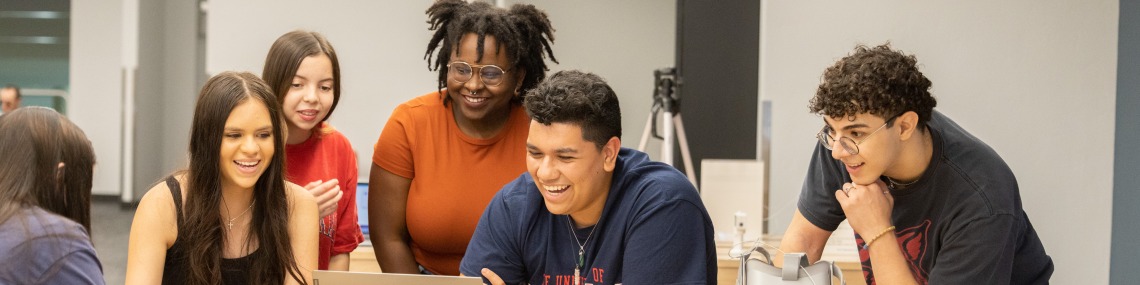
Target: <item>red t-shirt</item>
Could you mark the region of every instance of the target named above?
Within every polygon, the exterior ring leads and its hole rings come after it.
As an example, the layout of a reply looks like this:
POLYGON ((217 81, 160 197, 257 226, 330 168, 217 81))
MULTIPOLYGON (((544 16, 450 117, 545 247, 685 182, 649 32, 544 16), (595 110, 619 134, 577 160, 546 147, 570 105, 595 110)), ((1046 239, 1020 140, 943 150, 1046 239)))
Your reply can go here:
POLYGON ((295 145, 286 145, 286 180, 302 186, 317 180, 327 181, 333 179, 338 179, 340 188, 343 193, 334 213, 320 219, 319 255, 319 269, 328 270, 330 256, 351 252, 364 240, 358 221, 356 202, 356 187, 358 179, 358 173, 355 153, 347 138, 326 123, 322 123, 306 141, 295 145))
POLYGON ((444 106, 441 93, 432 92, 401 104, 395 109, 375 146, 373 163, 394 174, 412 179, 408 195, 406 219, 413 254, 417 263, 435 274, 459 275, 459 265, 481 215, 493 196, 508 182, 526 172, 525 155, 530 120, 521 104, 511 105, 510 117, 500 133, 489 139, 477 139, 464 134, 456 125, 451 105, 444 106))

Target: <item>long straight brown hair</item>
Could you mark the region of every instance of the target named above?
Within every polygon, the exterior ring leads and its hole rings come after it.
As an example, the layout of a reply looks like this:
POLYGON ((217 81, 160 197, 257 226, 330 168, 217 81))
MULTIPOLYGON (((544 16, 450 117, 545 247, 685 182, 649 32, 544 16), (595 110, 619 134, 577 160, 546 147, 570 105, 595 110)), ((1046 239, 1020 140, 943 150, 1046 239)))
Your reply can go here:
POLYGON ((266 170, 254 185, 252 219, 245 246, 249 246, 255 238, 258 242, 260 258, 254 258, 250 275, 250 284, 282 284, 287 275, 302 284, 306 284, 296 263, 288 230, 290 203, 287 198, 284 174, 284 156, 281 107, 267 85, 259 78, 248 72, 224 72, 209 79, 199 95, 194 114, 190 140, 190 164, 187 173, 187 200, 183 228, 179 229, 178 240, 184 243, 191 267, 187 284, 219 284, 221 275, 220 265, 225 233, 220 212, 222 175, 220 168, 220 150, 226 122, 232 110, 241 103, 253 100, 265 106, 272 122, 274 152, 266 170))
POLYGON ((90 233, 90 204, 92 169, 95 162, 93 149, 83 132, 71 122, 54 110, 41 107, 25 107, 1 116, 0 131, 0 158, 4 159, 0 166, 0 224, 24 207, 36 206, 79 223, 90 233))
MULTIPOLYGON (((72 248, 59 244, 64 240, 89 239, 90 227, 90 197, 94 152, 90 143, 80 129, 54 110, 40 107, 23 107, 0 117, 0 157, 3 161, 0 165, 0 225, 15 219, 23 219, 12 223, 23 225, 24 233, 31 239, 35 227, 42 227, 47 234, 41 238, 23 240, 0 258, 0 268, 7 270, 20 270, 22 264, 42 255, 60 254, 72 248), (47 228, 52 226, 45 224, 28 211, 37 207, 80 224, 88 235, 47 228)), ((8 274, 0 274, 0 283, 24 283, 30 280, 12 280, 13 276, 8 274)), ((61 273, 60 267, 45 272, 43 276, 51 276, 61 273)))

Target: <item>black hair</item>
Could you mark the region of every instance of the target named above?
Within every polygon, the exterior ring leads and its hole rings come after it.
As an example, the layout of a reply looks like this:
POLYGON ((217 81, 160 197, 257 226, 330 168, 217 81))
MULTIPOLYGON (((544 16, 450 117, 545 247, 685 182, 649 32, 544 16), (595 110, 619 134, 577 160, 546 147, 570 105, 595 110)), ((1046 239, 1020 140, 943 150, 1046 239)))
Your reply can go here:
POLYGON ((830 117, 852 117, 860 113, 868 113, 881 117, 892 124, 893 117, 908 111, 915 111, 919 117, 919 126, 923 126, 930 120, 932 111, 937 102, 929 92, 932 84, 919 70, 915 56, 891 49, 890 44, 886 43, 872 48, 859 44, 853 53, 843 58, 824 71, 816 94, 809 102, 809 109, 814 113, 830 117))
MULTIPOLYGON (((468 3, 462 0, 442 0, 434 3, 426 12, 429 17, 430 30, 435 31, 427 47, 425 58, 429 63, 429 70, 438 70, 438 90, 444 90, 447 82, 447 66, 450 62, 452 50, 456 50, 461 38, 466 34, 471 33, 478 35, 477 46, 477 59, 482 60, 485 37, 489 35, 494 37, 501 49, 506 51, 513 66, 502 68, 514 70, 520 68, 526 72, 519 88, 519 95, 511 100, 520 102, 527 92, 545 78, 547 67, 543 57, 549 57, 552 62, 558 62, 554 56, 551 46, 554 30, 545 12, 529 4, 515 4, 508 10, 495 7, 488 3, 482 2, 468 3), (433 53, 437 54, 433 63, 432 58, 433 53)), ((445 97, 445 102, 450 101, 450 97, 445 97)))
POLYGON ((525 100, 526 109, 532 120, 545 125, 553 123, 566 123, 578 125, 582 130, 584 139, 593 142, 600 149, 613 137, 620 138, 622 133, 620 105, 616 94, 603 78, 594 74, 573 70, 567 70, 556 73, 533 89, 525 100))

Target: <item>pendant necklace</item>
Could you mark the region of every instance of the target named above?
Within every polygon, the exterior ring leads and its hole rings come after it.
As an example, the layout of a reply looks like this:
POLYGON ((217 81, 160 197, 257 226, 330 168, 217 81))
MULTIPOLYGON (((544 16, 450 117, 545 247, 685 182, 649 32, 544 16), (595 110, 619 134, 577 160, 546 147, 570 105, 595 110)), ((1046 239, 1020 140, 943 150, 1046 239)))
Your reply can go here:
POLYGON ((571 234, 575 242, 579 247, 576 265, 574 271, 574 285, 580 285, 580 270, 584 265, 584 246, 588 243, 594 232, 599 225, 595 224, 593 229, 591 229, 590 233, 586 238, 585 242, 580 242, 578 241, 576 232, 573 226, 569 215, 567 215, 567 224, 571 234))
MULTIPOLYGON (((251 210, 254 204, 252 201, 251 204, 247 209, 237 216, 232 218, 229 218, 227 224, 227 231, 233 230, 232 229, 233 224, 234 226, 234 221, 239 218, 243 216, 251 210)), ((223 201, 224 203, 224 198, 223 201)))

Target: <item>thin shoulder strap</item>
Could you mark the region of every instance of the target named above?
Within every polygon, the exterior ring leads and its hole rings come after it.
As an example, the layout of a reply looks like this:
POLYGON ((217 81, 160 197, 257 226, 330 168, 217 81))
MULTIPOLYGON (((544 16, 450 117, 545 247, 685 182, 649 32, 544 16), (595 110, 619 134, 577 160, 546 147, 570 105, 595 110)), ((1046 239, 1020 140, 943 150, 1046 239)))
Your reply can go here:
POLYGON ((180 186, 180 184, 173 175, 166 178, 166 183, 171 192, 172 197, 176 207, 176 213, 177 215, 176 219, 178 228, 182 228, 183 217, 182 204, 182 196, 180 186))

